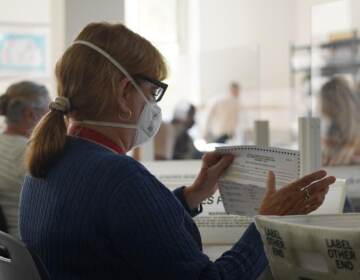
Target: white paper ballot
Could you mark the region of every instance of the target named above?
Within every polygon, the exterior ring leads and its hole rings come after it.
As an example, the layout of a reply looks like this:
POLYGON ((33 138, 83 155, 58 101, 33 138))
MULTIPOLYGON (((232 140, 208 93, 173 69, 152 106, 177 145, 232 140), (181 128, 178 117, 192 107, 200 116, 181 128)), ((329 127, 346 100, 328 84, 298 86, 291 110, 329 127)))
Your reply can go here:
POLYGON ((259 207, 265 192, 268 172, 270 170, 274 172, 276 177, 276 184, 277 188, 284 186, 299 178, 300 168, 300 156, 298 151, 289 150, 277 148, 273 148, 254 146, 232 146, 230 147, 220 147, 216 149, 217 152, 234 154, 236 157, 233 163, 226 171, 219 181, 219 189, 225 209, 227 213, 251 217, 258 214, 259 207))
POLYGON ((256 225, 261 235, 274 279, 281 280, 297 280, 302 279, 315 280, 360 280, 360 214, 339 214, 337 215, 322 215, 288 216, 281 217, 275 216, 257 216, 255 219, 256 225))
MULTIPOLYGON (((253 220, 249 218, 245 217, 230 215, 226 214, 218 191, 215 194, 202 203, 203 208, 203 212, 194 219, 200 231, 203 243, 204 244, 232 244, 239 240, 241 236, 248 226, 253 220)), ((181 186, 188 186, 193 183, 201 168, 201 161, 155 161, 151 162, 143 162, 144 166, 166 186, 171 190, 181 186)))

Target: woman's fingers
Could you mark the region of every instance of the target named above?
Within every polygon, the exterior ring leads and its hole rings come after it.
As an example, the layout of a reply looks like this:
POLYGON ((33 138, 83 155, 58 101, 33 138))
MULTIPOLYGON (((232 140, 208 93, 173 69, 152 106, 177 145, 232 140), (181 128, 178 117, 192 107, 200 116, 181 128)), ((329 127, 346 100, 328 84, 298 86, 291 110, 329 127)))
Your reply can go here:
POLYGON ((225 154, 227 155, 223 155, 219 161, 211 167, 211 171, 216 177, 220 177, 226 169, 230 166, 234 159, 234 156, 230 154, 225 154))
POLYGON ((276 181, 275 174, 271 171, 268 172, 267 183, 267 187, 266 194, 264 195, 269 195, 276 192, 276 181))
POLYGON ((325 177, 327 173, 323 170, 319 170, 321 171, 318 171, 303 177, 300 179, 290 184, 289 187, 295 191, 298 190, 302 189, 315 181, 317 181, 325 177))
POLYGON ((336 180, 336 178, 332 176, 330 176, 322 179, 313 183, 307 187, 306 188, 309 194, 317 194, 315 193, 326 191, 327 194, 329 187, 329 186, 335 182, 336 180))
POLYGON ((218 153, 212 152, 208 153, 205 153, 203 157, 202 158, 203 163, 203 167, 210 167, 215 164, 221 159, 222 155, 218 153))
POLYGON ((307 214, 315 210, 322 205, 326 195, 326 192, 317 193, 316 195, 312 195, 308 198, 303 190, 304 194, 301 199, 300 197, 299 202, 292 204, 294 205, 287 215, 302 215, 307 214))
POLYGON ((290 188, 285 191, 281 193, 280 192, 276 193, 274 198, 278 195, 278 200, 276 204, 281 206, 277 206, 279 215, 292 215, 307 214, 313 211, 319 207, 323 202, 328 191, 329 185, 335 181, 335 177, 326 177, 314 183, 305 189, 301 190, 294 191, 290 188))
POLYGON ((278 191, 275 190, 275 176, 270 171, 267 180, 267 191, 264 200, 263 200, 260 214, 285 215, 292 215, 307 214, 317 209, 322 204, 329 189, 329 186, 337 180, 332 176, 325 177, 327 172, 321 170, 304 177, 282 189, 278 191))

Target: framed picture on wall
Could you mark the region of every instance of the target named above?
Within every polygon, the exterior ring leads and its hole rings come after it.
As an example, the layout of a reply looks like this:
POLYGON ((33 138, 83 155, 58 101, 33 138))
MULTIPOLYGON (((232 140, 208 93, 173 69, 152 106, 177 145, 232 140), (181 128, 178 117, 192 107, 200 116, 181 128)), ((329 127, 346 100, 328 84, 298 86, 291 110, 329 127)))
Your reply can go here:
POLYGON ((14 25, 8 24, 0 24, 0 78, 8 78, 21 76, 24 77, 49 77, 50 57, 50 51, 49 26, 45 25, 19 24, 14 25))

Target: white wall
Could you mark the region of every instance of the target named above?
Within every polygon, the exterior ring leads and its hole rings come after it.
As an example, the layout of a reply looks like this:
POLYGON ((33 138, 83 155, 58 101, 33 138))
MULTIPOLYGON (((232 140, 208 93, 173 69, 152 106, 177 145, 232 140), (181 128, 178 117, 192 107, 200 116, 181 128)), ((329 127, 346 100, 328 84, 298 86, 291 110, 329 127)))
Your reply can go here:
POLYGON ((65 0, 65 44, 69 45, 84 26, 91 22, 101 21, 124 22, 124 0, 65 0))
POLYGON ((358 34, 360 37, 360 1, 358 0, 349 0, 351 3, 351 11, 352 21, 353 27, 357 29, 359 34, 358 34))
MULTIPOLYGON (((311 10, 314 5, 323 4, 336 1, 338 0, 296 0, 296 43, 301 44, 309 44, 311 41, 311 10)), ((360 12, 359 14, 360 6, 360 0, 347 0, 350 7, 351 13, 350 12, 351 18, 352 28, 360 29, 360 12)), ((331 21, 331 17, 327 20, 331 21)))
POLYGON ((260 46, 259 66, 260 70, 260 84, 261 88, 280 88, 287 87, 289 83, 289 66, 288 62, 289 44, 294 38, 294 25, 295 5, 294 1, 282 0, 267 1, 261 0, 225 0, 220 2, 216 0, 200 0, 200 52, 216 51, 237 48, 245 46, 260 46))
POLYGON ((0 23, 6 22, 17 23, 50 23, 49 6, 49 0, 30 0, 32 1, 14 0, 9 1, 7 0, 1 0, 1 4, 0 23))
MULTIPOLYGON (((254 119, 266 118, 271 121, 272 130, 280 129, 288 131, 291 121, 289 109, 291 100, 291 93, 289 89, 289 43, 295 40, 296 6, 295 1, 283 0, 225 0, 220 2, 216 0, 199 0, 199 18, 200 88, 202 103, 208 103, 211 99, 227 92, 229 81, 236 80, 243 85, 242 104, 245 107, 240 114, 240 127, 245 130, 252 129, 254 119)), ((277 136, 272 139, 282 139, 286 141, 284 136, 277 136)))
POLYGON ((75 37, 86 24, 96 21, 111 21, 124 22, 124 0, 106 0, 102 1, 90 0, 47 0, 50 4, 51 32, 51 54, 52 92, 55 95, 56 86, 54 76, 54 69, 56 63, 63 53, 68 45, 72 42, 75 37))

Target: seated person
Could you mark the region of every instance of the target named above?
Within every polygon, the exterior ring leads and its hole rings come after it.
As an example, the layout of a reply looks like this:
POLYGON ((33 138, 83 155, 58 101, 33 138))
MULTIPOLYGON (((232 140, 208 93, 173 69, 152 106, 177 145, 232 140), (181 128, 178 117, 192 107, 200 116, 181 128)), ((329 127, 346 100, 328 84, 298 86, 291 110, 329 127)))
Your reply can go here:
POLYGON ((178 104, 175 110, 174 115, 172 122, 175 132, 175 142, 173 155, 173 159, 179 160, 194 159, 200 159, 202 154, 195 148, 192 137, 189 135, 189 131, 195 123, 195 118, 196 110, 195 106, 188 102, 185 101, 178 104))
MULTIPOLYGON (((20 231, 23 242, 42 259, 53 280, 64 279, 97 279, 157 279, 185 280, 256 279, 267 265, 263 244, 253 223, 234 246, 213 262, 203 253, 200 232, 191 217, 201 212, 201 202, 213 195, 217 188, 217 180, 233 160, 233 156, 213 153, 204 155, 202 169, 191 186, 181 187, 172 192, 163 185, 141 164, 125 154, 133 147, 143 144, 156 134, 161 124, 161 110, 157 104, 164 95, 167 85, 160 81, 166 77, 167 69, 161 54, 149 41, 120 24, 101 23, 88 24, 61 57, 56 69, 58 96, 50 105, 51 110, 39 123, 32 135, 26 154, 26 165, 29 172, 23 186, 20 209, 20 231)), ((326 176, 326 171, 319 171, 300 179, 277 191, 275 187, 275 176, 269 171, 268 188, 258 213, 266 215, 307 214, 318 208, 322 203, 330 185, 336 178, 326 176), (302 190, 308 185, 307 192, 302 190)))
POLYGON ((320 92, 320 104, 321 124, 322 136, 323 158, 323 164, 331 166, 336 165, 346 165, 354 163, 356 150, 360 143, 360 125, 359 108, 356 96, 352 93, 349 85, 346 80, 340 77, 334 77, 323 85, 320 92))
POLYGON ((11 85, 0 98, 0 112, 5 118, 6 127, 4 131, 0 136, 0 205, 3 210, 9 233, 13 235, 18 235, 18 209, 20 189, 25 175, 25 170, 23 164, 23 158, 28 139, 33 128, 42 116, 48 111, 49 99, 49 95, 47 90, 44 86, 28 81, 23 81, 11 85))
POLYGON ((171 123, 163 122, 162 123, 158 132, 154 138, 154 144, 155 160, 172 160, 173 158, 174 149, 175 141, 175 129, 171 123))

